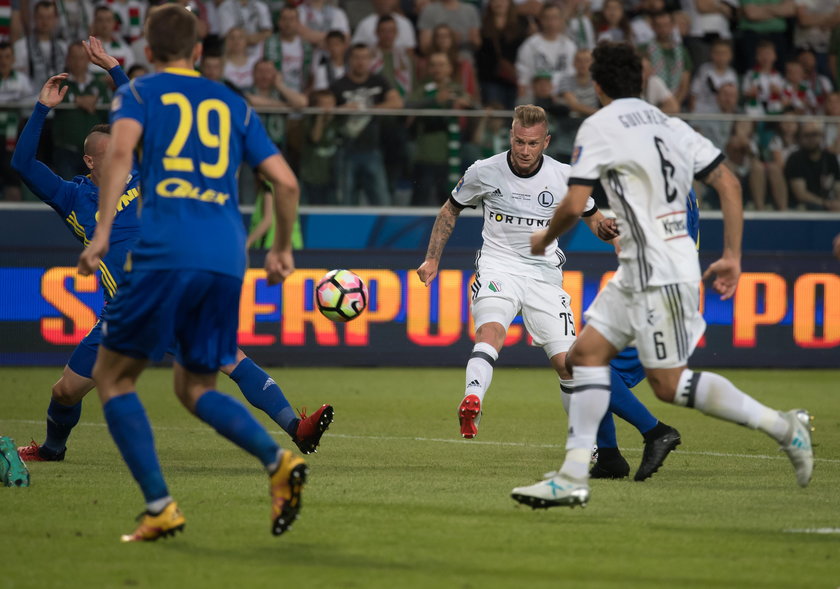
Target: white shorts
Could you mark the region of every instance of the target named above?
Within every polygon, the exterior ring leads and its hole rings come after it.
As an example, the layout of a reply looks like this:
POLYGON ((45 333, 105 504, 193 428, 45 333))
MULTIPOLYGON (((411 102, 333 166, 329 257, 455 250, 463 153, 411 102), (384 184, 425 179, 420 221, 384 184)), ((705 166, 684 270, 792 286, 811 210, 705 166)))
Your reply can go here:
POLYGON ((609 341, 618 351, 635 341, 642 365, 647 368, 670 368, 684 366, 704 332, 706 324, 699 310, 699 285, 684 283, 652 287, 642 292, 624 290, 612 279, 599 294, 584 314, 587 322, 609 341))
POLYGON ((542 347, 549 358, 561 353, 567 352, 575 340, 574 316, 570 304, 570 296, 559 286, 531 278, 491 273, 477 273, 472 289, 472 300, 471 311, 476 329, 482 325, 493 322, 499 323, 507 330, 515 317, 521 313, 526 328, 533 339, 533 345, 542 347))

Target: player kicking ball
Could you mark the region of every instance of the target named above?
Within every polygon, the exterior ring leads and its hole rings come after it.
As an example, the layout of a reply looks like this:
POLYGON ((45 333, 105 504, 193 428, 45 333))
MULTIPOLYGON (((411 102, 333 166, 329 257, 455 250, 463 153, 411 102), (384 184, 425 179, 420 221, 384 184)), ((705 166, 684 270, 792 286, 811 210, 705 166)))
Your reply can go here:
MULTIPOLYGON (((84 143, 84 160, 91 173, 87 176, 78 176, 71 181, 63 180, 37 159, 37 150, 43 125, 50 110, 62 102, 69 90, 60 84, 68 78, 68 74, 60 74, 47 81, 41 91, 33 113, 19 137, 12 164, 32 191, 59 214, 75 237, 84 244, 92 237, 95 229, 101 164, 110 139, 110 126, 95 125, 84 143)), ((83 399, 94 387, 92 372, 101 338, 102 313, 98 321, 73 352, 60 378, 52 387, 52 398, 47 411, 46 438, 42 445, 35 442, 17 449, 23 461, 62 461, 65 457, 67 440, 80 419, 83 399)), ((314 452, 333 417, 333 408, 326 404, 307 418, 304 413, 299 420, 279 387, 265 372, 238 349, 236 362, 220 369, 235 381, 248 401, 265 412, 289 434, 304 454, 314 452)), ((139 236, 138 198, 140 173, 133 169, 122 192, 125 202, 118 210, 111 236, 110 250, 99 266, 106 304, 111 301, 124 277, 124 266, 127 255, 139 236)), ((84 50, 92 62, 109 72, 117 88, 130 82, 115 58, 107 54, 98 38, 90 37, 89 44, 75 44, 71 51, 84 50)))
POLYGON ((135 531, 122 537, 125 542, 154 540, 183 529, 186 520, 169 493, 156 453, 151 426, 136 391, 137 380, 150 359, 160 359, 174 340, 178 347, 174 366, 174 392, 189 411, 261 462, 268 474, 271 499, 271 530, 276 536, 287 531, 298 516, 307 469, 303 459, 280 447, 241 403, 215 389, 218 368, 235 362, 239 300, 246 264, 244 227, 238 209, 237 170, 244 159, 275 186, 276 238, 265 259, 269 283, 278 284, 294 271, 291 238, 299 191, 296 178, 268 136, 258 118, 242 98, 220 84, 200 77, 193 68, 201 53, 195 16, 178 4, 169 4, 151 10, 145 26, 146 54, 156 71, 119 88, 111 105, 112 131, 101 173, 98 226, 79 260, 79 272, 91 275, 108 252, 115 211, 132 163, 132 154, 142 141, 141 182, 144 199, 139 238, 131 252, 130 269, 106 315, 93 376, 111 435, 144 495, 147 509, 135 531))
POLYGON ((697 252, 685 223, 685 202, 679 195, 687 194, 694 177, 713 187, 720 195, 724 220, 724 248, 722 257, 707 268, 704 278, 714 277, 713 288, 726 300, 734 295, 740 273, 742 226, 741 190, 738 179, 722 164, 724 156, 713 144, 678 118, 672 118, 638 98, 642 88, 642 65, 632 45, 601 43, 595 50, 591 73, 603 108, 583 121, 576 138, 568 193, 556 210, 548 227, 531 235, 532 254, 541 254, 586 211, 594 182, 601 180, 620 228, 619 270, 586 311, 587 323, 570 355, 574 374, 565 462, 555 476, 529 486, 512 489, 513 500, 534 507, 585 505, 589 499, 588 470, 590 452, 599 423, 608 408, 610 392, 610 360, 634 339, 653 392, 663 401, 700 410, 704 414, 760 430, 780 444, 794 467, 798 485, 808 486, 814 468, 809 413, 801 409, 782 412, 766 407, 717 374, 690 370, 686 364, 706 326, 699 309, 700 269, 697 252))
MULTIPOLYGON (((478 254, 471 310, 476 328, 475 344, 466 367, 466 388, 458 413, 462 437, 470 439, 476 437, 485 395, 491 383, 494 368, 511 322, 520 313, 535 345, 542 347, 559 377, 564 407, 568 407, 572 382, 565 357, 575 340, 574 318, 569 296, 563 289, 563 266, 567 257, 555 242, 549 251, 531 254, 529 238, 535 227, 546 226, 567 190, 570 166, 543 154, 550 140, 546 115, 542 108, 532 105, 516 107, 510 134, 511 150, 472 164, 441 209, 433 228, 425 260, 416 273, 427 286, 436 278, 441 255, 462 209, 482 204, 484 213, 483 244, 478 254)), ((645 439, 645 452, 635 480, 644 480, 655 472, 670 451, 680 443, 679 432, 658 421, 631 393, 624 379, 635 385, 640 377, 628 372, 613 379, 613 393, 610 409, 639 429, 645 439)), ((618 450, 612 419, 605 421, 597 462, 593 467, 592 476, 599 478, 623 478, 629 474, 629 466, 618 450)), ((582 214, 584 222, 602 239, 608 241, 618 235, 590 197, 582 214)))

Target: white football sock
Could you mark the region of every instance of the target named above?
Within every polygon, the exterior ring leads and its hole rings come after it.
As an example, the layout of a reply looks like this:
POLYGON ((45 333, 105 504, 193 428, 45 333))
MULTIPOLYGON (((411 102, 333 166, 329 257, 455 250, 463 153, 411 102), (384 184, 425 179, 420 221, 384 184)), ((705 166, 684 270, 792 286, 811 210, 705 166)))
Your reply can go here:
POLYGON ((561 401, 567 416, 569 412, 569 408, 571 400, 571 392, 573 391, 574 383, 574 379, 563 379, 561 378, 559 379, 561 391, 561 401))
POLYGON ((560 470, 561 474, 577 480, 587 480, 592 449, 595 443, 598 427, 608 408, 610 399, 610 370, 608 366, 591 367, 575 366, 573 371, 574 375, 574 392, 570 395, 569 416, 569 428, 566 446, 566 458, 560 470))
POLYGON ((173 500, 171 496, 167 495, 167 496, 160 499, 149 502, 146 504, 147 510, 150 513, 156 515, 162 512, 173 500))
POLYGON ((484 397, 492 381, 493 371, 495 362, 498 358, 498 353, 492 345, 480 342, 475 345, 466 366, 466 383, 464 396, 476 394, 483 403, 484 397))
POLYGON ((762 431, 780 443, 784 440, 788 433, 789 425, 779 412, 760 403, 734 386, 731 382, 718 374, 707 372, 694 372, 685 368, 680 378, 674 402, 679 405, 696 408, 705 414, 762 431))

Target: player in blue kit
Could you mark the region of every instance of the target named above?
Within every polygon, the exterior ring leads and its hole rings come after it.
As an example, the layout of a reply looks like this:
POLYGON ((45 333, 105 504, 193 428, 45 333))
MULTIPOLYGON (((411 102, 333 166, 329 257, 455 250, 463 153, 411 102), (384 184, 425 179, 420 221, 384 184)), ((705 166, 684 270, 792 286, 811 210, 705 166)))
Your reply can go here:
MULTIPOLYGON (((96 125, 86 139, 84 159, 91 173, 66 182, 35 158, 43 124, 51 108, 61 103, 68 90, 59 87, 68 74, 60 74, 50 79, 41 90, 38 102, 18 141, 12 164, 33 192, 60 215, 68 228, 81 243, 87 244, 95 229, 99 189, 99 172, 110 135, 109 125, 96 125)), ((42 445, 35 442, 17 449, 23 461, 62 461, 65 456, 67 439, 80 418, 83 398, 93 388, 92 371, 101 337, 101 313, 100 319, 75 349, 59 380, 52 388, 52 398, 47 411, 46 438, 42 445)), ((308 417, 298 419, 282 392, 270 377, 239 350, 236 363, 222 368, 238 385, 251 404, 263 410, 288 433, 304 454, 314 451, 332 419, 332 407, 325 405, 308 417)), ((103 285, 106 304, 111 301, 123 279, 123 267, 128 253, 139 236, 138 200, 139 192, 139 172, 133 169, 118 204, 108 253, 100 264, 100 280, 103 285)), ((99 40, 93 37, 84 46, 92 62, 108 71, 118 88, 129 81, 116 59, 106 53, 99 40)))
POLYGON ((155 450, 151 426, 136 392, 136 381, 150 359, 159 359, 173 339, 179 345, 174 366, 174 391, 185 407, 223 436, 259 459, 269 473, 271 501, 271 530, 276 536, 287 531, 298 516, 307 467, 301 458, 279 447, 242 404, 215 390, 218 367, 235 362, 239 299, 246 264, 244 227, 238 210, 237 169, 243 160, 260 171, 275 187, 276 238, 265 259, 270 284, 279 283, 295 270, 290 239, 300 189, 294 175, 245 101, 222 85, 200 77, 193 68, 201 53, 195 16, 179 5, 169 4, 150 11, 145 30, 147 56, 157 71, 120 88, 112 103, 112 133, 103 168, 98 225, 89 246, 80 256, 79 269, 84 275, 93 272, 108 249, 113 219, 124 177, 131 168, 134 148, 142 145, 141 188, 144 199, 139 239, 128 259, 126 280, 108 311, 93 376, 102 401, 105 418, 115 442, 144 495, 147 508, 136 531, 121 538, 127 542, 154 540, 182 529, 186 520, 169 493, 155 450))

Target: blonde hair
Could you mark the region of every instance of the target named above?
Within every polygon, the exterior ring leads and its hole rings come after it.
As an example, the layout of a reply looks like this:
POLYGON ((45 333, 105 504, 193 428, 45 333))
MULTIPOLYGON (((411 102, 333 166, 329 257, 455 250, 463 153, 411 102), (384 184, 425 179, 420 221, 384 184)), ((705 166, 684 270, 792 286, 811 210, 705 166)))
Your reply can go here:
POLYGON ((514 124, 518 123, 522 127, 528 128, 539 125, 544 125, 548 128, 548 122, 546 113, 543 108, 532 104, 527 104, 515 107, 513 122, 514 124))

